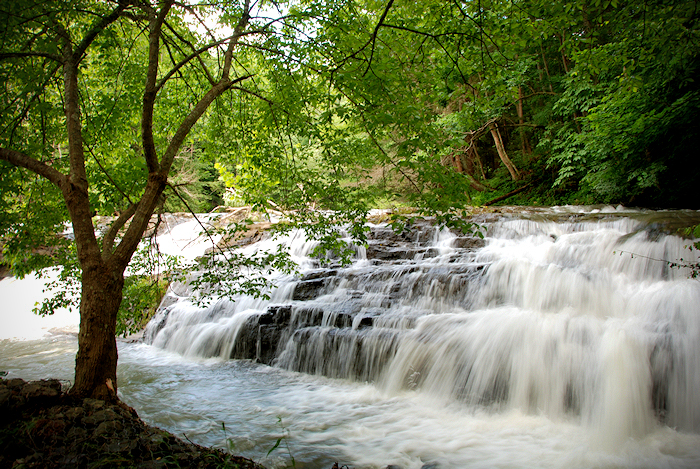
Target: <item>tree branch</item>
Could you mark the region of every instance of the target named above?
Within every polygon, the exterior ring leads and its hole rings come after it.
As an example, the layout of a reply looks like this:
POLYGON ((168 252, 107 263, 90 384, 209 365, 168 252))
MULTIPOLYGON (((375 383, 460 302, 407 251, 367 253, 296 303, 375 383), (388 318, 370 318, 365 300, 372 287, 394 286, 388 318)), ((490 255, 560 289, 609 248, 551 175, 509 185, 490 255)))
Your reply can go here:
POLYGON ((42 57, 50 59, 60 63, 64 63, 60 56, 43 52, 29 51, 27 52, 8 52, 0 53, 0 60, 11 58, 19 58, 38 57, 42 57))
POLYGON ((182 122, 176 131, 164 153, 161 161, 159 173, 164 177, 168 175, 174 159, 182 144, 192 128, 216 98, 236 84, 249 78, 253 75, 246 75, 233 80, 223 80, 209 90, 194 107, 188 115, 182 122))
POLYGON ((150 16, 149 35, 149 50, 148 65, 144 92, 141 125, 144 155, 149 173, 156 173, 159 168, 153 133, 153 118, 155 101, 158 90, 156 84, 158 70, 160 50, 160 38, 162 26, 173 4, 173 0, 167 0, 159 12, 157 16, 149 9, 150 16))
POLYGON ((389 0, 368 42, 363 46, 361 50, 371 43, 372 44, 369 61, 368 61, 366 70, 363 74, 363 76, 368 72, 371 67, 372 62, 375 49, 375 45, 378 32, 380 28, 383 24, 387 16, 389 11, 393 4, 394 0, 389 0))
POLYGON ((417 193, 422 193, 421 189, 418 186, 412 178, 402 170, 400 166, 394 161, 383 147, 378 141, 369 128, 365 119, 364 115, 362 115, 363 126, 367 134, 372 142, 376 147, 384 156, 394 167, 397 171, 401 173, 404 178, 416 189, 417 193))
POLYGON ((142 136, 144 140, 145 152, 151 152, 147 160, 149 171, 148 181, 128 228, 121 241, 108 260, 115 263, 117 268, 125 268, 136 248, 167 183, 167 178, 176 155, 192 128, 216 98, 237 83, 251 77, 247 74, 232 81, 229 77, 234 49, 249 19, 249 0, 246 0, 244 12, 230 40, 220 80, 197 103, 181 123, 170 141, 159 163, 155 154, 155 147, 153 139, 153 112, 156 93, 156 81, 160 48, 160 33, 168 11, 173 3, 169 0, 155 19, 152 15, 149 37, 149 64, 144 101, 142 124, 142 136))
POLYGON ((59 188, 67 181, 67 176, 50 166, 40 161, 30 157, 20 152, 4 148, 0 148, 0 159, 8 162, 15 166, 27 169, 47 179, 59 188))
POLYGON ((233 51, 238 43, 243 31, 247 25, 250 18, 250 0, 245 0, 244 10, 234 30, 234 33, 230 39, 228 47, 224 56, 224 63, 221 77, 221 81, 228 80, 232 63, 233 51))
POLYGON ((218 243, 214 241, 213 236, 210 231, 202 222, 197 215, 192 209, 176 188, 172 184, 168 183, 167 185, 185 206, 190 214, 193 216, 211 242, 214 251, 219 250, 222 254, 224 253, 223 248, 219 247, 218 243))
POLYGON ((230 80, 229 76, 233 58, 233 52, 250 18, 249 13, 250 0, 246 0, 243 13, 229 41, 219 82, 213 86, 209 90, 194 107, 189 114, 182 122, 175 133, 164 153, 161 162, 159 170, 161 176, 167 177, 175 157, 190 130, 216 98, 236 84, 251 77, 253 75, 247 75, 239 77, 234 80, 230 80))
POLYGON ((272 100, 263 96, 259 93, 255 91, 251 90, 247 88, 236 86, 231 86, 230 89, 234 89, 251 95, 259 99, 268 103, 269 105, 273 106, 276 104, 272 100))
MULTIPOLYGON (((194 45, 177 31, 166 21, 165 24, 170 31, 175 35, 175 37, 188 46, 189 46, 190 50, 195 51, 194 45)), ((202 58, 200 53, 195 55, 196 56, 203 71, 210 83, 210 84, 214 84, 215 80, 211 74, 206 64, 202 58)), ((173 43, 182 54, 185 55, 185 51, 172 41, 173 43)), ((167 37, 163 36, 164 43, 167 37)))
MULTIPOLYGON (((160 79, 156 86, 156 92, 159 92, 162 87, 166 84, 168 80, 184 66, 186 65, 194 59, 201 57, 201 54, 212 48, 216 47, 226 42, 230 38, 227 38, 222 40, 209 44, 198 49, 193 52, 178 63, 174 65, 172 69, 160 79)), ((212 85, 216 83, 215 81, 209 72, 208 69, 204 68, 207 77, 212 85)))
POLYGON ((489 206, 504 200, 525 190, 533 184, 532 181, 519 188, 509 192, 508 193, 490 200, 483 204, 485 206, 489 206))
POLYGON ((108 26, 119 18, 124 10, 129 6, 129 0, 119 0, 117 7, 109 14, 105 16, 99 17, 74 51, 76 62, 79 62, 82 56, 98 35, 100 33, 108 26))
POLYGON ((131 204, 128 208, 120 213, 119 217, 111 224, 102 241, 102 254, 103 260, 107 260, 112 253, 114 246, 114 242, 119 231, 135 213, 138 206, 137 204, 131 204))

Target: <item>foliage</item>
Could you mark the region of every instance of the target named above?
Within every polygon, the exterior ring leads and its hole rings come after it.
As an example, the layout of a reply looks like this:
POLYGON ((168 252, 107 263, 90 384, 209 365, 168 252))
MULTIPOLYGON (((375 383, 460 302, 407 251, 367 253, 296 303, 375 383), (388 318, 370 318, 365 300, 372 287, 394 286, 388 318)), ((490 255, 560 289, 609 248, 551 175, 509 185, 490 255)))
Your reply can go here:
POLYGON ((596 192, 603 201, 613 202, 635 199, 648 204, 686 204, 693 191, 691 181, 697 179, 699 168, 695 157, 700 136, 695 123, 700 115, 700 95, 695 80, 700 62, 698 43, 700 36, 693 2, 677 1, 651 5, 620 1, 617 8, 609 7, 600 13, 600 36, 591 38, 586 47, 571 53, 576 64, 566 78, 564 91, 555 108, 560 115, 578 113, 581 132, 573 133, 563 125, 557 132, 550 162, 560 166, 558 184, 576 177, 596 192), (621 21, 608 21, 614 12, 621 21))
POLYGON ((167 212, 180 212, 203 213, 208 212, 224 203, 223 195, 224 191, 224 185, 214 165, 213 157, 201 149, 193 142, 189 146, 179 153, 174 162, 173 176, 169 183, 169 190, 166 194, 166 199, 163 210, 167 212))
POLYGON ((130 274, 126 275, 123 293, 123 298, 117 316, 117 327, 116 331, 118 335, 126 336, 141 331, 155 313, 170 283, 177 275, 182 266, 182 260, 176 256, 169 255, 159 252, 151 237, 134 255, 129 266, 130 274))
POLYGON ((202 258, 192 274, 183 279, 193 288, 202 295, 198 297, 199 304, 209 304, 215 295, 219 296, 230 297, 238 295, 248 295, 257 298, 269 299, 269 290, 274 287, 270 276, 275 272, 293 273, 296 266, 290 257, 288 250, 280 244, 275 251, 257 251, 251 254, 241 252, 229 251, 220 253, 202 258))
MULTIPOLYGON (((130 273, 125 278, 123 297, 117 316, 117 335, 125 336, 140 331, 155 312, 169 284, 179 273, 182 263, 179 258, 158 252, 157 247, 145 242, 133 257, 130 266, 130 273)), ((74 246, 70 246, 59 263, 60 267, 41 269, 36 272, 38 277, 51 278, 51 273, 58 270, 58 275, 47 282, 43 293, 49 294, 45 300, 35 305, 34 312, 42 316, 54 314, 60 307, 70 310, 78 309, 80 304, 81 272, 74 246)))
POLYGON ((0 249, 2 261, 11 267, 12 274, 21 278, 30 273, 60 263, 70 248, 70 239, 64 236, 66 211, 54 187, 42 178, 31 176, 0 160, 0 210, 2 214, 0 218, 0 249))
POLYGON ((283 435, 277 439, 275 443, 271 449, 267 453, 267 457, 280 446, 283 442, 287 453, 290 458, 292 468, 296 468, 296 463, 291 451, 289 443, 289 432, 287 428, 283 425, 282 417, 278 416, 278 423, 283 433, 283 435))

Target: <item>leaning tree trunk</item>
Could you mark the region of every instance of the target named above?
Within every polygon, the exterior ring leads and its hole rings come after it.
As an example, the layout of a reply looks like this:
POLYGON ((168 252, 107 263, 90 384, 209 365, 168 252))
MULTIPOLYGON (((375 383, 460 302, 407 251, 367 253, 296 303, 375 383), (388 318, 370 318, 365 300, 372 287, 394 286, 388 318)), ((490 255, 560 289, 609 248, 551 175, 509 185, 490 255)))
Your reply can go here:
POLYGON ((516 181, 520 179, 520 173, 512 162, 507 154, 499 131, 496 123, 494 121, 490 126, 490 130, 496 146, 496 148, 500 158, 508 170, 513 180, 516 181))
POLYGON ((84 270, 82 280, 82 289, 80 311, 79 346, 76 357, 75 382, 70 394, 80 397, 90 397, 110 401, 117 400, 117 383, 116 370, 117 364, 116 323, 117 313, 121 303, 124 279, 122 274, 114 272, 102 265, 84 270))

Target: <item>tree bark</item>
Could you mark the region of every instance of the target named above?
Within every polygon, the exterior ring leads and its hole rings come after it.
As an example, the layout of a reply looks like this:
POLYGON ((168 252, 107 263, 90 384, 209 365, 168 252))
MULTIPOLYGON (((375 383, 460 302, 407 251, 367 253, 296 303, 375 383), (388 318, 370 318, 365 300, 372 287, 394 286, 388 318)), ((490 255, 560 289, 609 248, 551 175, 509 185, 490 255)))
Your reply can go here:
POLYGON ((518 170, 512 162, 507 154, 502 141, 501 135, 496 123, 494 121, 490 126, 490 130, 493 138, 500 158, 508 170, 513 180, 516 181, 520 179, 520 175, 518 170))
POLYGON ((79 347, 76 357, 75 382, 70 394, 79 397, 90 397, 110 401, 117 401, 117 379, 116 372, 117 366, 116 323, 117 313, 121 304, 124 281, 122 273, 113 271, 103 264, 83 269, 80 312, 79 347))

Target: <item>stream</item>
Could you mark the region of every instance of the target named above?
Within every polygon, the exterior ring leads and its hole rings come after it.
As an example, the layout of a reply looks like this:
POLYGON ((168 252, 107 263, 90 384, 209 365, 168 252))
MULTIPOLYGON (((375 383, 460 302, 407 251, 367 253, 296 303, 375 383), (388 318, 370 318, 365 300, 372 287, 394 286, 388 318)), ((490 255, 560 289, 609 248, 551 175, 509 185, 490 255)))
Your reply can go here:
MULTIPOLYGON (((286 242, 300 267, 299 275, 278 275, 269 300, 245 297, 213 298, 209 307, 195 304, 186 285, 174 286, 145 332, 143 342, 119 341, 119 396, 146 421, 199 444, 218 447, 253 459, 270 468, 331 468, 334 462, 354 468, 446 469, 451 468, 700 468, 700 280, 690 278, 690 269, 670 267, 673 261, 698 262, 698 252, 686 248, 692 241, 669 233, 679 227, 700 224, 699 211, 660 212, 609 207, 556 207, 544 209, 505 209, 476 218, 485 235, 483 241, 417 222, 407 233, 395 234, 384 223, 373 224, 367 246, 358 246, 351 266, 324 266, 308 255, 316 244, 297 233, 280 240, 265 240, 244 249, 269 249, 286 242)), ((0 339, 0 370, 24 379, 56 378, 71 382, 77 345, 75 313, 60 312, 51 324, 38 325, 25 303, 41 294, 38 280, 1 280, 2 324, 23 324, 4 329, 0 339)), ((189 220, 160 238, 173 253, 191 248, 196 226, 189 220)))

